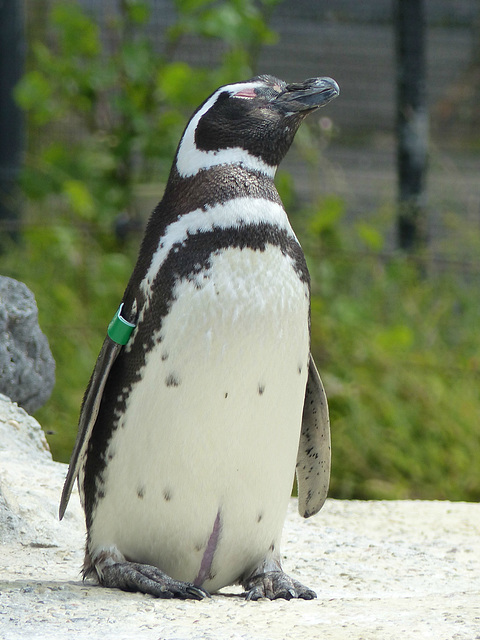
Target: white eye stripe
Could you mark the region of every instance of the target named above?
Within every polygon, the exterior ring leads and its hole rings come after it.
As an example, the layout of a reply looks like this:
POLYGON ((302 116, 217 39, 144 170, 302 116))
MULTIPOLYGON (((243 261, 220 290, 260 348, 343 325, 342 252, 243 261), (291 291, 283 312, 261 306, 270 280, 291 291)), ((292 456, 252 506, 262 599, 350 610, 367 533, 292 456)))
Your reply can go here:
POLYGON ((265 85, 265 83, 261 81, 253 82, 236 83, 231 85, 225 86, 219 90, 218 94, 224 91, 228 91, 231 95, 236 97, 240 94, 244 94, 243 97, 255 97, 254 89, 265 85), (253 95, 248 95, 251 93, 253 95))

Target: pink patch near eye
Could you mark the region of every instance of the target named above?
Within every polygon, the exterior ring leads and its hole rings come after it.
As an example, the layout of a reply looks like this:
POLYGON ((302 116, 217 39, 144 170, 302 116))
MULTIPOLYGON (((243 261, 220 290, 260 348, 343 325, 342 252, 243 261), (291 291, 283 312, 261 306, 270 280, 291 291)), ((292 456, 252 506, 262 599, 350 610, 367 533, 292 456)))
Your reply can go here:
POLYGON ((234 97, 243 98, 255 98, 256 96, 255 90, 252 86, 252 88, 246 88, 234 94, 234 97))

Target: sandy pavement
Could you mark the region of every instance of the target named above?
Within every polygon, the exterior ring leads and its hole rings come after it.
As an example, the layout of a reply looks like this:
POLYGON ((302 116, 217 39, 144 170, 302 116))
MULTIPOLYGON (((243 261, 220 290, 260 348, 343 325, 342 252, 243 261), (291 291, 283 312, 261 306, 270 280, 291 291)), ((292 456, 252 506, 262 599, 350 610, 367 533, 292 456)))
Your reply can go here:
POLYGON ((43 432, 33 419, 0 395, 0 639, 9 640, 20 638, 177 640, 204 639, 255 639, 390 640, 401 639, 480 640, 480 504, 413 501, 367 502, 329 500, 319 515, 305 521, 296 513, 296 500, 292 499, 283 537, 284 565, 287 571, 317 591, 317 601, 271 601, 247 602, 237 595, 242 591, 235 586, 205 601, 156 600, 152 597, 106 589, 81 581, 79 573, 83 558, 84 524, 77 492, 72 497, 64 520, 59 523, 56 512, 67 465, 53 462, 44 444, 43 432))

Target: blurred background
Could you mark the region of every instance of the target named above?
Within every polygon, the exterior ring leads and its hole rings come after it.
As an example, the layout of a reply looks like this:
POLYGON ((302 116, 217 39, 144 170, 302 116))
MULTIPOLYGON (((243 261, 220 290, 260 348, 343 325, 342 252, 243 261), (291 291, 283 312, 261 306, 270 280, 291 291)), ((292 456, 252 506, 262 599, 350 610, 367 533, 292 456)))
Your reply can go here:
POLYGON ((267 72, 290 82, 323 75, 334 77, 342 90, 339 98, 305 122, 277 175, 277 185, 305 251, 312 277, 312 349, 326 387, 331 413, 333 461, 331 497, 364 499, 405 498, 472 500, 480 499, 480 181, 480 0, 335 0, 37 0, 0 2, 0 274, 24 281, 36 295, 42 330, 47 334, 56 362, 56 385, 50 400, 35 414, 46 432, 54 458, 67 462, 73 445, 81 399, 107 328, 131 273, 148 215, 162 194, 178 140, 191 112, 219 85, 267 72))

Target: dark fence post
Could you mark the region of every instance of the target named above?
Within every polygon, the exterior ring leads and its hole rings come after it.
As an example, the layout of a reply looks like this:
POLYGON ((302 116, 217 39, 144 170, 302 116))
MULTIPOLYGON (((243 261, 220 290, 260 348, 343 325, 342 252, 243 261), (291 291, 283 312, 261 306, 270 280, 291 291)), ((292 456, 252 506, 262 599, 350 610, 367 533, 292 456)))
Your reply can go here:
POLYGON ((14 101, 12 94, 13 89, 23 73, 25 51, 24 32, 23 0, 0 0, 0 251, 3 238, 7 235, 14 239, 18 239, 19 231, 19 220, 20 198, 18 186, 18 180, 23 158, 24 137, 23 116, 21 111, 14 101))
POLYGON ((394 20, 396 40, 397 94, 397 159, 398 181, 398 213, 397 224, 399 248, 410 253, 425 248, 427 240, 426 185, 428 138, 428 112, 426 102, 426 69, 425 40, 426 22, 424 0, 394 0, 394 20))

